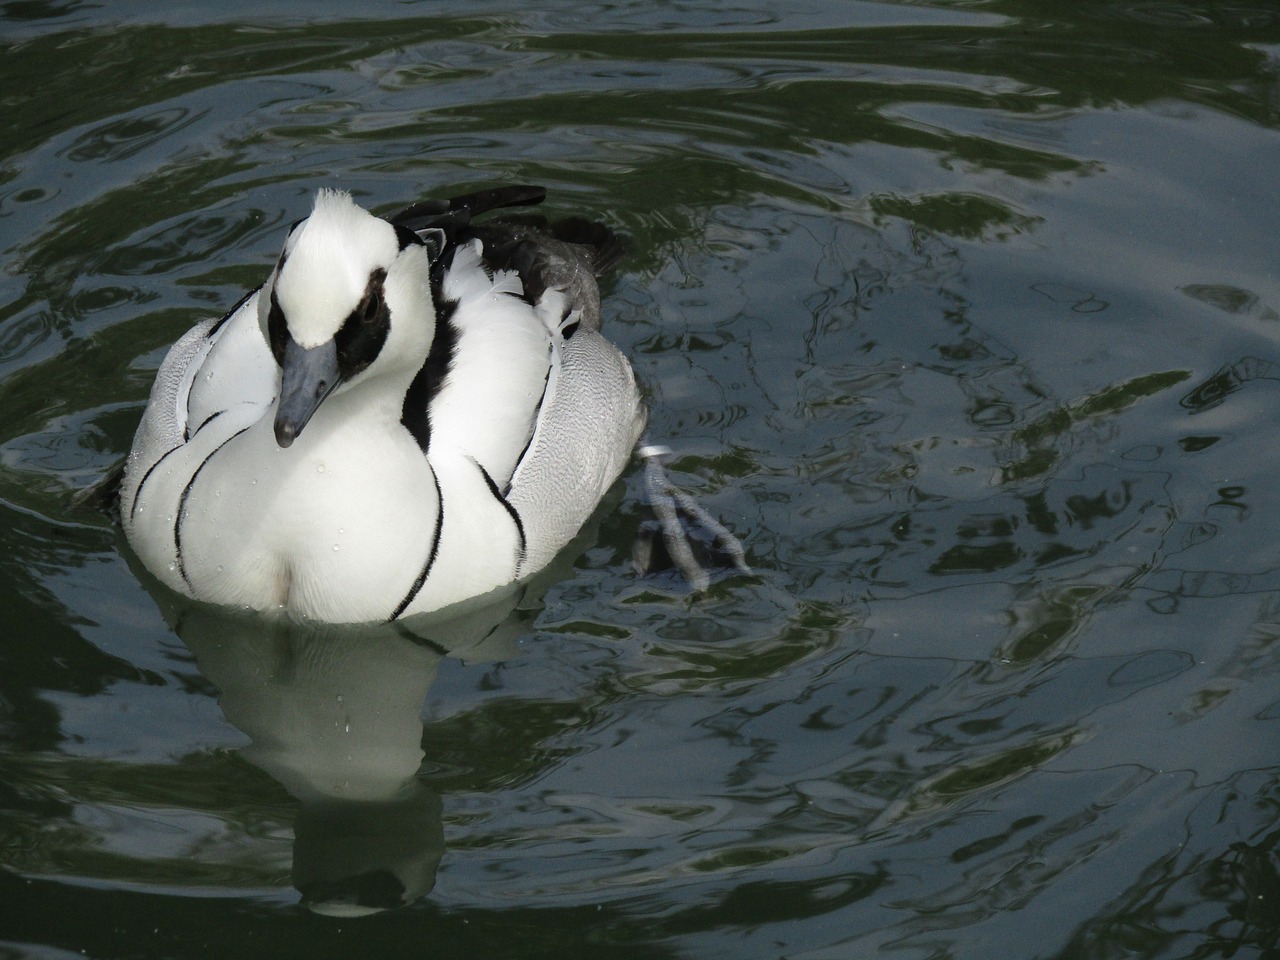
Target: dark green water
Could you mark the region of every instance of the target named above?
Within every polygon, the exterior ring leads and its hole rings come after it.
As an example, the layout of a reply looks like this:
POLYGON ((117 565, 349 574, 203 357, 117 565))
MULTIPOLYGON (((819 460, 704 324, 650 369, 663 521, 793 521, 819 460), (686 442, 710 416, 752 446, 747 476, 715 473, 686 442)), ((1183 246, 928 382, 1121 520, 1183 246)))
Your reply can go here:
POLYGON ((1273 2, 698 2, 399 4, 100 3, 0 3, 0 958, 556 957, 714 958, 1273 957, 1280 955, 1280 484, 1280 9, 1273 2), (314 188, 337 184, 384 212, 427 194, 520 180, 548 185, 555 210, 599 216, 632 236, 633 254, 607 292, 606 321, 647 389, 654 437, 676 448, 675 477, 742 536, 758 578, 727 578, 694 603, 666 576, 637 580, 627 567, 632 536, 645 515, 635 472, 578 551, 508 610, 413 641, 391 631, 310 632, 176 606, 138 581, 109 522, 70 503, 126 451, 165 346, 262 280, 314 188), (298 890, 374 869, 394 870, 416 901, 358 921, 312 915, 298 890))

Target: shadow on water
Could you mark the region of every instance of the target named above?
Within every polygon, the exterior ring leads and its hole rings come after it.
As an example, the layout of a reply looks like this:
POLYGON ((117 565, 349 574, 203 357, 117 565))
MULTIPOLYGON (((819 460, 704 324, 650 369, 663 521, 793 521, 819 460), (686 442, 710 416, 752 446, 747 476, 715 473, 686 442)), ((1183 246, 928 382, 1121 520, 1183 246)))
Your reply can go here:
POLYGON ((300 804, 293 826, 293 882, 309 909, 332 916, 355 916, 407 905, 430 891, 445 848, 440 797, 420 774, 424 758, 422 714, 440 657, 453 655, 469 662, 506 659, 515 653, 517 636, 528 629, 527 618, 514 608, 524 591, 502 602, 441 622, 359 628, 307 625, 235 616, 199 605, 170 610, 168 620, 194 655, 200 671, 218 690, 223 715, 252 741, 238 753, 282 785, 300 804))

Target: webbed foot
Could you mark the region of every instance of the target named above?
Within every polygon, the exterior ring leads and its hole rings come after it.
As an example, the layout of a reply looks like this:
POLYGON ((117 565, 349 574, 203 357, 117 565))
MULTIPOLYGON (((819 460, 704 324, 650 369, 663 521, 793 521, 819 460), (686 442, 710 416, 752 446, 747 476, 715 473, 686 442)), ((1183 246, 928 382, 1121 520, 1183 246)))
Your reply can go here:
POLYGON ((654 567, 655 533, 661 531, 662 545, 673 566, 678 569, 696 593, 705 591, 710 585, 710 573, 695 556, 692 544, 693 536, 698 530, 711 537, 726 566, 748 575, 753 573, 746 561, 745 552, 737 537, 708 513, 689 495, 671 483, 663 465, 672 455, 672 449, 663 445, 642 444, 636 452, 645 460, 645 491, 657 523, 642 528, 635 543, 633 561, 637 573, 646 574, 654 567))

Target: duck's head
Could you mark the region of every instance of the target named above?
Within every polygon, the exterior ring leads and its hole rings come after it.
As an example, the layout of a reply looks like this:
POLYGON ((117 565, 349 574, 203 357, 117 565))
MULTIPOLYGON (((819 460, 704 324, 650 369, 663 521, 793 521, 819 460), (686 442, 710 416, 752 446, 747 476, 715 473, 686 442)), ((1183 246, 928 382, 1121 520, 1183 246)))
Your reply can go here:
POLYGON ((430 290, 428 250, 416 233, 377 217, 358 206, 345 191, 320 190, 311 215, 293 226, 277 265, 259 297, 259 322, 282 374, 274 424, 275 435, 281 447, 290 447, 327 396, 355 381, 398 371, 410 379, 425 358, 434 335, 435 311, 430 290))

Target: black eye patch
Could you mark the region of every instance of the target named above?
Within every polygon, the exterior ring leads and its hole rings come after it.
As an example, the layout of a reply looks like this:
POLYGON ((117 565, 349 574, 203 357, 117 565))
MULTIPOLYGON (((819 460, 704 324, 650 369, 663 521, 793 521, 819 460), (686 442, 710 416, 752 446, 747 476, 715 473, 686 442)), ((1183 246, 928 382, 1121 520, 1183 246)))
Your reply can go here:
POLYGON ((363 371, 377 358, 389 332, 389 316, 385 301, 384 284, 386 277, 386 270, 378 269, 371 274, 365 293, 360 302, 344 321, 335 338, 340 376, 347 380, 363 371))

